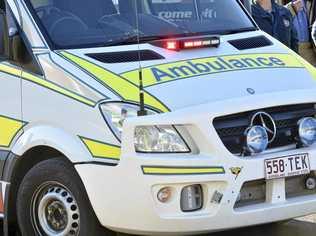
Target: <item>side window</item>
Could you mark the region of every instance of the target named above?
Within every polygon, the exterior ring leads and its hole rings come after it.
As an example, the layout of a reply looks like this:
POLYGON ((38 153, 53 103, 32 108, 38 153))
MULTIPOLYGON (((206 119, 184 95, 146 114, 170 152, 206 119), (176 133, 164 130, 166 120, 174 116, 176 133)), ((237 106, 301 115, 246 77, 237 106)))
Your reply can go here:
POLYGON ((27 39, 17 24, 11 11, 7 5, 6 14, 6 18, 8 30, 8 56, 9 60, 16 64, 17 64, 27 71, 38 74, 43 74, 36 60, 35 59, 31 49, 29 46, 27 39))

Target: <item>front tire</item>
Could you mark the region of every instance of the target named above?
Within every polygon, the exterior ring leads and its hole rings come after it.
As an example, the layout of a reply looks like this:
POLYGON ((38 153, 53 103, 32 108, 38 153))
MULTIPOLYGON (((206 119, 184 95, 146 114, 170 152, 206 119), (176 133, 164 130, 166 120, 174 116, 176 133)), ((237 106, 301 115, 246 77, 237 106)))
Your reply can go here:
POLYGON ((25 176, 18 190, 17 205, 17 216, 20 229, 23 236, 39 235, 46 236, 63 236, 110 235, 112 234, 104 231, 100 225, 93 211, 83 185, 80 180, 78 175, 70 164, 61 158, 53 158, 39 163, 32 168, 25 176))

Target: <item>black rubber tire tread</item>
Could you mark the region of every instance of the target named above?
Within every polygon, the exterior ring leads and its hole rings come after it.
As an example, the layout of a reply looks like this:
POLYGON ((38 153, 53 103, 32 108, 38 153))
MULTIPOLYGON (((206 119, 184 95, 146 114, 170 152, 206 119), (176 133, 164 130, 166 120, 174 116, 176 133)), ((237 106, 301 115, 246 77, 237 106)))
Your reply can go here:
POLYGON ((33 194, 38 187, 45 182, 50 181, 55 181, 67 187, 72 193, 76 200, 79 207, 80 215, 80 225, 79 236, 95 236, 104 235, 109 236, 115 234, 101 227, 93 211, 90 203, 82 183, 78 175, 72 166, 62 158, 53 158, 41 162, 34 166, 25 176, 18 190, 17 205, 17 214, 18 222, 22 236, 33 236, 37 234, 33 227, 30 215, 31 209, 31 202, 33 194))

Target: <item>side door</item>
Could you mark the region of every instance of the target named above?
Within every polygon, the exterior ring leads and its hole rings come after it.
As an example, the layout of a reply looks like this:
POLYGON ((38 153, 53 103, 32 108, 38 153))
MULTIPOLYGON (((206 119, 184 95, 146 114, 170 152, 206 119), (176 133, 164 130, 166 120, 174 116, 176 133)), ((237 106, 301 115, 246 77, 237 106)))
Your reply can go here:
POLYGON ((23 123, 21 115, 21 68, 13 61, 9 59, 9 31, 8 21, 7 17, 10 12, 5 0, 0 0, 0 70, 0 173, 1 175, 4 163, 7 156, 18 136, 22 133, 23 123))

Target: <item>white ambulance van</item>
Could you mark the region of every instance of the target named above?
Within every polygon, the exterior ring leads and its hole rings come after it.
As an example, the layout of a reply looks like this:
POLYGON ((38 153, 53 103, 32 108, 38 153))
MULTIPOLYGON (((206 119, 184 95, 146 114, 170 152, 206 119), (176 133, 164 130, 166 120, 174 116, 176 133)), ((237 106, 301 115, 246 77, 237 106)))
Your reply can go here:
POLYGON ((230 0, 0 0, 0 168, 1 178, 0 210, 4 225, 4 235, 14 235, 17 231, 26 236, 111 235, 115 232, 146 235, 175 235, 196 234, 280 221, 316 212, 316 70, 287 47, 260 30, 239 1, 230 0))

